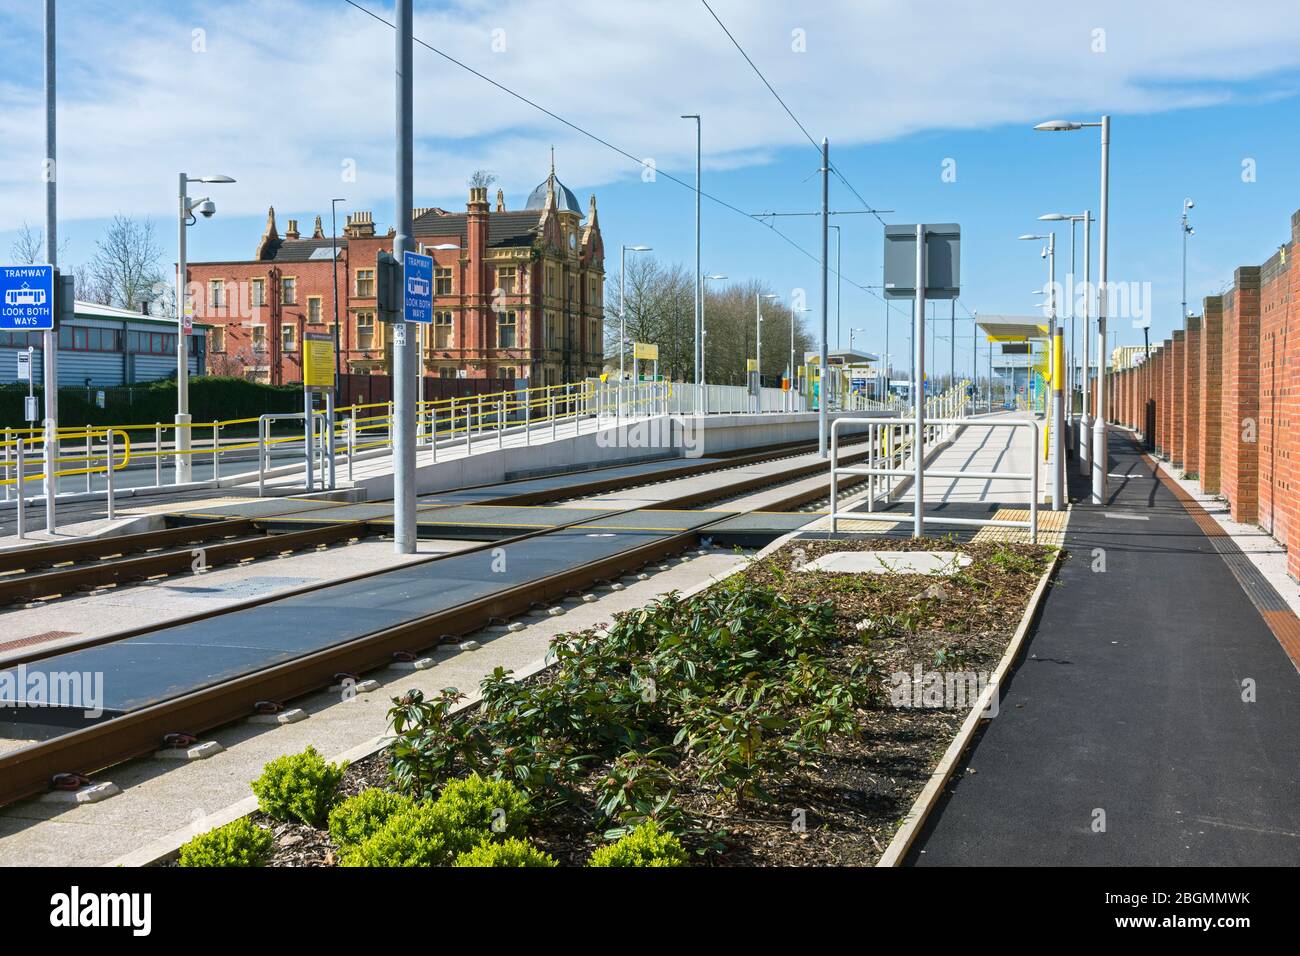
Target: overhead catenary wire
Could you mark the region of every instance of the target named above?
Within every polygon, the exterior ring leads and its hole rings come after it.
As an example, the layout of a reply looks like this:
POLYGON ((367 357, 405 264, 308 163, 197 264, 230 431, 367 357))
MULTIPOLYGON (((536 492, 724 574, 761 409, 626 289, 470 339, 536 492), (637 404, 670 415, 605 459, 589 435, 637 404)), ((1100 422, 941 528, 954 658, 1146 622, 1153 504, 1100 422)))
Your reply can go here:
MULTIPOLYGON (((414 43, 477 77, 490 85, 593 141, 630 160, 644 169, 645 163, 643 159, 516 91, 421 39, 415 36, 414 43)), ((820 257, 809 251, 792 238, 769 223, 759 223, 811 261, 820 263, 820 257)), ((751 215, 732 203, 704 190, 699 190, 700 196, 753 222, 751 215)), ((355 0, 342 0, 348 5, 391 29, 395 24, 355 0)), ((692 192, 696 191, 694 184, 657 168, 656 174, 692 192)), ((841 276, 845 281, 857 288, 875 294, 849 277, 841 276)), ((840 272, 831 269, 838 276, 840 272)))

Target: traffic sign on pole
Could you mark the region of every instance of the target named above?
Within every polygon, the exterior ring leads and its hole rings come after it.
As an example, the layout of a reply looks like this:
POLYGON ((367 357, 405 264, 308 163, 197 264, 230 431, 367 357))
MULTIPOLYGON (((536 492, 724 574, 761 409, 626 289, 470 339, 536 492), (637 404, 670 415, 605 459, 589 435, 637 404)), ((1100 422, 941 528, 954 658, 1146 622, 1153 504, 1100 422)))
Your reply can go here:
POLYGON ((432 308, 433 260, 431 256, 407 251, 404 256, 404 287, 403 314, 406 321, 425 323, 432 323, 432 308))
POLYGON ((8 330, 47 331, 54 329, 55 306, 54 287, 55 268, 49 265, 18 265, 14 266, 0 266, 0 329, 8 330))

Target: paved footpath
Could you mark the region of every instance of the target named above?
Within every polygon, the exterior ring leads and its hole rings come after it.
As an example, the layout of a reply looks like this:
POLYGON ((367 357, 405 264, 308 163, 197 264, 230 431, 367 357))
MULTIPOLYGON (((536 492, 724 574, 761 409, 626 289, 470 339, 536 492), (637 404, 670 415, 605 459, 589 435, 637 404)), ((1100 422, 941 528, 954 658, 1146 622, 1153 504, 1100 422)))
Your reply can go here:
POLYGON ((908 858, 911 865, 1300 865, 1300 653, 1295 615, 1227 537, 1208 537, 1197 522, 1126 437, 1111 432, 1109 473, 1112 500, 1104 508, 1076 504, 1066 535, 1067 556, 1046 601, 1033 637, 1003 695, 998 716, 986 722, 908 858), (1243 701, 1247 681, 1254 689, 1254 702, 1243 701), (1093 568, 1104 557, 1104 574, 1093 568))

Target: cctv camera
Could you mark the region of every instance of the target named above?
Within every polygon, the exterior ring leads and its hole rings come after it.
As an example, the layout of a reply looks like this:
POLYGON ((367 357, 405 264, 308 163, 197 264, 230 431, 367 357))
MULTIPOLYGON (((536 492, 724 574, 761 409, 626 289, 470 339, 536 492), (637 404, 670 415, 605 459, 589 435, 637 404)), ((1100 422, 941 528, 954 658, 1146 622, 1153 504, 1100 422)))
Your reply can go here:
POLYGON ((206 218, 210 218, 214 216, 216 211, 215 203, 210 200, 206 200, 197 205, 197 211, 206 218))

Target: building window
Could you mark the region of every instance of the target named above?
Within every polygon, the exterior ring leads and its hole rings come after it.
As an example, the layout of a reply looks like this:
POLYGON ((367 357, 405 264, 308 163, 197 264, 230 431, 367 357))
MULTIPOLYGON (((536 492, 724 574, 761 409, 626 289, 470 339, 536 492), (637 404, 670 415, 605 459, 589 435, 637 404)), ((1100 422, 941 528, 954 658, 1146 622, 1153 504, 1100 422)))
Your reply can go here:
POLYGON ((376 339, 375 318, 374 313, 370 312, 357 313, 357 349, 364 351, 368 351, 376 347, 375 343, 376 339))
POLYGON ((263 353, 267 352, 266 326, 252 326, 252 349, 254 353, 263 353))
POLYGON ((261 307, 265 306, 265 280, 262 278, 254 278, 251 281, 250 305, 254 307, 261 307))
POLYGON ((453 293, 452 274, 452 269, 444 267, 435 267, 434 273, 435 279, 435 294, 440 295, 449 295, 453 293))
POLYGON ((373 298, 375 295, 375 269, 358 269, 356 273, 355 286, 355 296, 362 298, 373 298))
POLYGON ((440 377, 444 379, 455 379, 457 376, 457 369, 452 366, 442 366, 439 370, 440 377))
POLYGON ((282 287, 282 304, 287 305, 297 305, 296 277, 282 277, 281 283, 282 287))
POLYGON ((320 324, 323 320, 323 312, 322 297, 318 296, 309 296, 308 300, 307 321, 312 324, 320 324))
POLYGON ((208 345, 210 353, 224 353, 226 349, 225 347, 226 337, 225 329, 221 327, 209 329, 208 336, 208 345))
POLYGON ((544 319, 545 329, 544 336, 546 349, 556 349, 560 347, 559 342, 559 328, 556 315, 552 312, 547 312, 544 319))
POLYGON ((497 348, 515 348, 517 343, 517 313, 512 311, 498 313, 497 333, 497 348))
POLYGON ((224 290, 225 292, 225 284, 223 280, 218 279, 209 281, 209 304, 211 308, 218 309, 224 307, 225 302, 224 290))
POLYGON ((512 295, 516 293, 517 289, 517 279, 518 271, 517 266, 510 265, 508 266, 499 266, 496 271, 497 279, 497 287, 502 295, 512 295))
POLYGON ((448 349, 452 347, 452 332, 453 326, 452 313, 448 311, 434 312, 433 327, 434 336, 433 341, 433 349, 448 349))
POLYGON ((517 376, 515 367, 502 367, 498 373, 498 377, 504 379, 513 381, 517 376))
POLYGON ((548 264, 545 268, 544 291, 545 296, 550 297, 554 297, 557 293, 557 286, 556 273, 554 267, 548 264))
POLYGON ((281 350, 285 352, 292 352, 296 350, 296 325, 292 323, 287 323, 281 325, 281 350))

